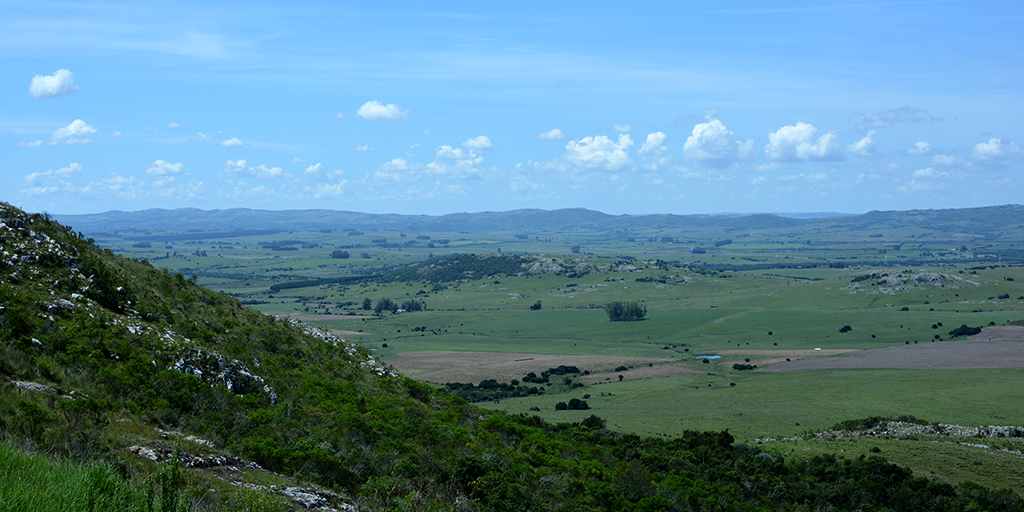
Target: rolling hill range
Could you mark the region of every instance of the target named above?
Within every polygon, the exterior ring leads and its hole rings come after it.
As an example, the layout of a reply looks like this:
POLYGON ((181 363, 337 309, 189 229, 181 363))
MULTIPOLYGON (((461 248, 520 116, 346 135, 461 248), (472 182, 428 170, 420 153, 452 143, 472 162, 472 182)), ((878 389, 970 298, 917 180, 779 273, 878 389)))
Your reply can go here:
POLYGON ((533 209, 502 212, 459 213, 438 216, 359 213, 329 210, 295 210, 277 211, 238 209, 204 211, 192 208, 168 210, 155 209, 133 212, 114 211, 88 215, 54 215, 56 220, 86 234, 130 230, 153 230, 176 231, 185 226, 206 231, 273 230, 314 231, 318 229, 465 232, 481 233, 511 231, 560 231, 583 230, 608 232, 647 229, 709 230, 713 231, 786 228, 808 230, 829 228, 847 230, 890 228, 917 228, 944 233, 970 233, 994 237, 1024 227, 1024 205, 1007 205, 991 207, 943 210, 874 211, 861 215, 815 218, 792 218, 769 214, 745 215, 611 215, 584 209, 537 210, 533 209))

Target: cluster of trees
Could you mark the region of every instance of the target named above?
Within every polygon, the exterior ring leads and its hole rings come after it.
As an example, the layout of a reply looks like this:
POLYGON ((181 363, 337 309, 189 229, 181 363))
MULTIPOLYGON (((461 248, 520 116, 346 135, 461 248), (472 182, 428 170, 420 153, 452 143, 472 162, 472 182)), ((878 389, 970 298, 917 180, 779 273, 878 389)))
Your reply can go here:
MULTIPOLYGON (((389 298, 381 298, 376 301, 373 309, 376 314, 380 314, 383 312, 395 312, 399 310, 403 310, 409 312, 423 311, 426 305, 421 301, 417 299, 409 299, 399 303, 389 298)), ((369 299, 364 299, 363 304, 363 309, 367 309, 369 299)))
POLYGON ((961 326, 949 331, 949 335, 954 337, 961 336, 969 336, 973 335, 978 334, 982 331, 982 327, 972 327, 962 324, 961 326))
POLYGON ((546 392, 544 388, 535 386, 521 386, 518 382, 508 383, 501 383, 493 379, 487 379, 476 385, 469 383, 449 382, 444 385, 449 392, 464 399, 468 402, 477 402, 494 401, 508 398, 523 397, 533 395, 542 395, 546 392))
POLYGON ((646 306, 634 301, 616 301, 606 304, 604 309, 611 321, 639 321, 645 318, 647 311, 646 306))
POLYGON ((334 259, 348 259, 350 256, 348 252, 341 249, 332 251, 330 257, 334 259))
POLYGON ((577 398, 571 398, 568 403, 564 402, 558 402, 555 407, 555 410, 586 410, 591 409, 585 400, 581 400, 577 398))
POLYGON ((578 374, 583 373, 578 367, 574 366, 561 365, 555 368, 550 368, 542 372, 539 377, 535 372, 530 372, 521 379, 525 382, 538 383, 546 383, 550 381, 550 376, 554 375, 558 376, 570 374, 578 374))

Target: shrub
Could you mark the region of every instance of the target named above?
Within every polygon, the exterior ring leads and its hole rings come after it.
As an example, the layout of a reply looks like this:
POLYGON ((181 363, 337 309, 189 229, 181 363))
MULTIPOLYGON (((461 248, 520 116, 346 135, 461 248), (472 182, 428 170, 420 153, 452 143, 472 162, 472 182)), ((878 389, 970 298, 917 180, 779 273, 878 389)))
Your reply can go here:
POLYGON ((637 302, 615 301, 606 305, 604 308, 608 316, 611 321, 638 321, 644 319, 647 311, 645 307, 637 302))

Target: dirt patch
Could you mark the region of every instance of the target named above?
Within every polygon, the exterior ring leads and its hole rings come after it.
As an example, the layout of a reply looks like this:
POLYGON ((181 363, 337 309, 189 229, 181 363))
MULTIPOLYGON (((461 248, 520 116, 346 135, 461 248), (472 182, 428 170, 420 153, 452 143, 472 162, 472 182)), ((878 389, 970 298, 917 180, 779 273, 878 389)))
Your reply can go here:
POLYGON ((588 385, 610 382, 618 382, 618 375, 623 375, 623 381, 647 379, 664 378, 691 375, 702 375, 706 372, 677 362, 662 364, 652 363, 645 364, 626 371, 606 373, 599 373, 581 377, 579 381, 588 385))
POLYGON ((269 311, 264 314, 298 320, 303 322, 314 321, 341 320, 357 320, 365 318, 373 318, 368 316, 352 315, 330 315, 310 314, 294 312, 269 312, 269 311))
POLYGON ((730 350, 714 351, 715 354, 728 355, 758 356, 757 360, 751 360, 750 364, 761 366, 767 365, 775 363, 784 362, 789 358, 790 362, 810 358, 832 356, 861 351, 857 349, 823 349, 821 350, 730 350))
POLYGON ((372 334, 372 333, 356 331, 349 331, 343 330, 329 329, 330 332, 338 336, 344 337, 355 336, 359 336, 372 334))
POLYGON ((655 368, 674 359, 600 356, 554 355, 545 354, 454 351, 421 351, 403 353, 385 361, 394 367, 403 375, 417 380, 436 383, 455 382, 469 382, 478 383, 482 380, 492 378, 502 382, 520 379, 529 372, 539 373, 550 368, 562 365, 573 366, 593 372, 608 371, 620 366, 647 367, 653 363, 655 368))
POLYGON ((991 326, 989 327, 984 327, 982 332, 976 335, 969 336, 968 340, 972 341, 993 340, 1001 340, 1024 341, 1024 326, 991 326))
POLYGON ((1024 343, 1009 341, 966 341, 932 342, 897 346, 861 351, 834 357, 812 358, 797 361, 781 362, 756 370, 768 372, 864 368, 910 369, 965 369, 988 368, 1024 368, 1024 343))

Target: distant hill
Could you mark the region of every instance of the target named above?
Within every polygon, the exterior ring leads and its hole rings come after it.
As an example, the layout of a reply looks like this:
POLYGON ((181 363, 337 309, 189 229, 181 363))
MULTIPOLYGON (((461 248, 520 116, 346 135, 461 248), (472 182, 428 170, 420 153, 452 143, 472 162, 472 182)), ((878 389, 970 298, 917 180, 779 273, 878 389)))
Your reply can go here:
POLYGON ((990 207, 936 210, 874 211, 862 215, 808 216, 802 218, 796 214, 644 215, 612 215, 581 208, 551 210, 525 209, 500 212, 455 213, 437 216, 363 213, 331 210, 258 210, 239 208, 225 210, 173 209, 151 209, 133 212, 115 211, 96 214, 53 216, 56 220, 86 234, 128 230, 196 231, 283 230, 307 231, 324 229, 459 232, 557 231, 576 230, 604 231, 650 229, 772 229, 792 227, 836 227, 846 229, 872 229, 876 227, 923 227, 940 231, 991 234, 1024 224, 1024 205, 1006 205, 990 207))

